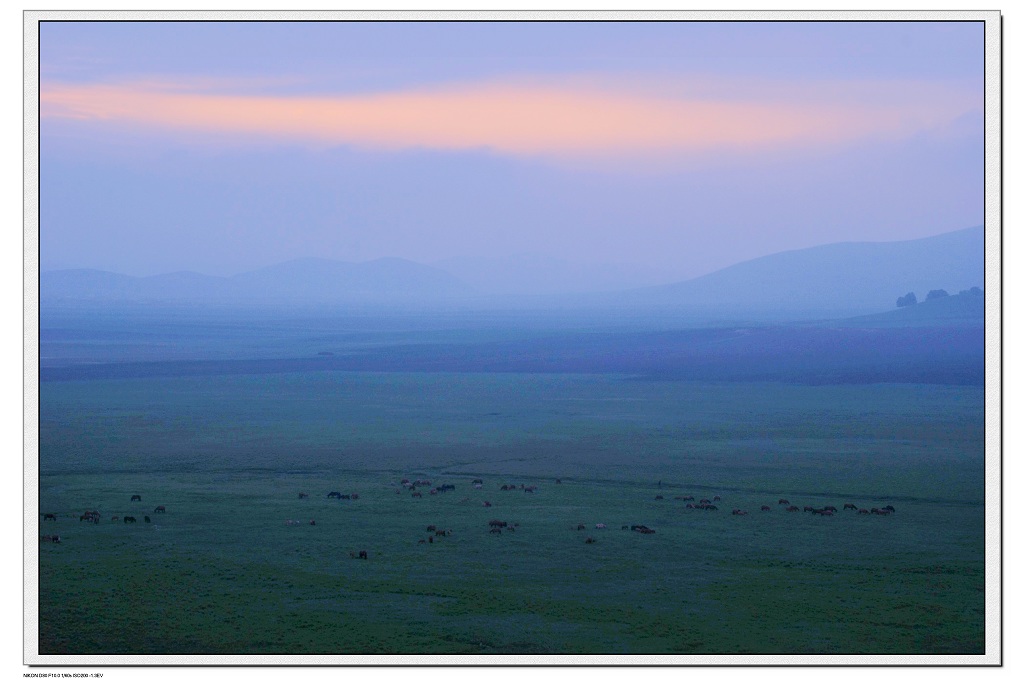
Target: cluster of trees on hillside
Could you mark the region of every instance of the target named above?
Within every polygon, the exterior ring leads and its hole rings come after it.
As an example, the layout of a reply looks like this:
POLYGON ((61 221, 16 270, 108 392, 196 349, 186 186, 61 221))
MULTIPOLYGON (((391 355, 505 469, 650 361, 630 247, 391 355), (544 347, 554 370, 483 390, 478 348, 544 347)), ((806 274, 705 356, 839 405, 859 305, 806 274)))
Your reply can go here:
MULTIPOLYGON (((915 305, 919 302, 914 292, 909 292, 904 296, 898 297, 896 303, 896 307, 903 307, 915 305)), ((933 300, 944 297, 949 297, 950 293, 943 289, 930 290, 926 297, 926 301, 933 300)), ((983 296, 983 290, 976 286, 969 289, 962 290, 957 294, 960 296, 983 296)))

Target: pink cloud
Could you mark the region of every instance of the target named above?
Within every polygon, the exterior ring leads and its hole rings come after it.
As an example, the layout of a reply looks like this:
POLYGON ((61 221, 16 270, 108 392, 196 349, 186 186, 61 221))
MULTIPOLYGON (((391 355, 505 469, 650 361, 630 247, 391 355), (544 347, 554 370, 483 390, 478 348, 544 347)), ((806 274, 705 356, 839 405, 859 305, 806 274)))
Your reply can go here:
POLYGON ((555 84, 550 82, 496 82, 372 94, 329 96, 296 96, 224 94, 206 84, 189 87, 180 83, 156 80, 126 84, 43 83, 40 96, 41 117, 140 125, 178 132, 203 132, 334 145, 343 144, 386 149, 419 147, 448 150, 487 149, 504 154, 561 157, 644 155, 762 150, 767 148, 844 143, 866 137, 899 136, 945 127, 974 106, 970 98, 955 90, 914 84, 831 84, 827 87, 791 86, 770 92, 763 85, 724 97, 705 88, 687 89, 674 82, 661 89, 648 80, 641 88, 611 81, 602 84, 592 79, 555 84))

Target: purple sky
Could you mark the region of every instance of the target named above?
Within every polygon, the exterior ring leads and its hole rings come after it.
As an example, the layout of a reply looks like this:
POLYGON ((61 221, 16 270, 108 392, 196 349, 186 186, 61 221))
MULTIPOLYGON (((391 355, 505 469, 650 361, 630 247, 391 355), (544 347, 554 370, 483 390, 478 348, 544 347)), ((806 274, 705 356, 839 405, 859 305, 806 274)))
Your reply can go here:
POLYGON ((41 268, 91 267, 139 275, 184 270, 226 275, 306 255, 358 261, 393 255, 429 264, 461 258, 495 262, 524 256, 592 265, 620 265, 639 282, 684 279, 763 254, 839 241, 909 239, 981 224, 983 208, 983 25, 979 23, 246 23, 50 23, 41 28, 41 268))

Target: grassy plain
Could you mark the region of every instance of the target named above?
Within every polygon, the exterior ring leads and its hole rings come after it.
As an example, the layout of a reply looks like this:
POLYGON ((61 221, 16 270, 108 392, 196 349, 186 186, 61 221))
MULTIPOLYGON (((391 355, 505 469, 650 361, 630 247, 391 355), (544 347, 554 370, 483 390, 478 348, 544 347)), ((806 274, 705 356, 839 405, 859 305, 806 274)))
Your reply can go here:
POLYGON ((312 373, 47 381, 40 392, 40 508, 59 519, 40 523, 40 534, 60 533, 62 544, 40 543, 40 651, 44 654, 355 654, 372 653, 911 654, 984 652, 984 515, 983 388, 979 386, 699 383, 616 374, 312 373), (416 498, 398 485, 402 477, 456 485, 455 490, 416 498), (784 511, 778 501, 841 508, 834 518, 784 511), (679 496, 721 497, 718 511, 689 510, 679 496), (842 511, 847 501, 866 508, 894 505, 891 517, 842 511), (493 517, 517 524, 515 532, 489 533, 493 517), (86 508, 104 514, 98 525, 78 521, 86 508), (536 493, 499 490, 505 484, 537 485, 536 493), (657 530, 652 536, 621 529, 640 522, 657 530), (429 524, 453 531, 426 543, 429 524), (360 494, 359 500, 326 499, 329 491, 360 494), (126 514, 138 517, 136 525, 110 521, 126 514), (349 557, 366 549, 368 560, 349 557))

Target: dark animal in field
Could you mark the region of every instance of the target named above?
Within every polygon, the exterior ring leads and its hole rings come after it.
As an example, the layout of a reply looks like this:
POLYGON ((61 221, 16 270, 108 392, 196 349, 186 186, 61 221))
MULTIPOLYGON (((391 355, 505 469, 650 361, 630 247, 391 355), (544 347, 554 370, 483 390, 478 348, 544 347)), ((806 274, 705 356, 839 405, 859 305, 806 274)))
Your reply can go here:
POLYGON ((699 502, 701 504, 710 504, 711 502, 710 500, 706 498, 702 498, 699 502))
POLYGON ((630 527, 627 525, 622 525, 621 529, 624 530, 628 530, 630 527))
POLYGON ((56 521, 56 515, 53 513, 44 513, 43 516, 43 521, 52 520, 52 521, 56 521))
POLYGON ((438 528, 434 525, 428 525, 425 529, 429 532, 434 531, 438 528))
POLYGON ((147 515, 145 516, 144 517, 144 522, 147 523, 151 523, 151 520, 149 516, 147 515))
POLYGON ((585 541, 586 544, 592 544, 596 542, 594 538, 590 537, 588 537, 585 541))
POLYGON ((779 499, 778 502, 779 505, 789 505, 790 503, 791 502, 786 499, 779 499))
POLYGON ((843 507, 844 511, 849 509, 854 511, 858 510, 857 506, 854 504, 850 503, 846 503, 843 507))
POLYGON ((662 500, 665 498, 661 495, 658 495, 653 499, 658 500, 662 500))
POLYGON ((507 484, 503 484, 500 488, 499 490, 503 491, 514 490, 515 488, 514 486, 510 486, 507 484))
POLYGON ((804 512, 814 512, 816 508, 809 506, 805 506, 803 509, 804 512))
POLYGON ((353 500, 358 500, 360 497, 358 493, 354 493, 350 495, 350 499, 353 500))
POLYGON ((159 505, 161 506, 157 506, 154 510, 154 513, 163 513, 167 512, 165 506, 159 505))
POLYGON ((835 514, 835 510, 824 509, 820 509, 815 511, 814 513, 823 516, 832 516, 835 514))
POLYGON ((533 485, 529 486, 528 486, 523 489, 525 493, 531 493, 531 494, 535 492, 537 487, 533 485))
POLYGON ((584 530, 586 529, 585 525, 581 523, 582 524, 578 524, 576 528, 578 530, 584 530))
POLYGON ((55 534, 56 535, 42 535, 40 538, 41 542, 60 543, 61 541, 60 536, 55 534))
POLYGON ((442 484, 442 485, 438 487, 438 491, 441 492, 449 491, 451 490, 455 490, 455 485, 451 484, 442 484))
POLYGON ((339 496, 340 501, 341 500, 351 500, 351 495, 347 494, 343 494, 339 496))
POLYGON ((687 503, 685 507, 688 509, 694 509, 695 506, 691 503, 687 503))
POLYGON ((655 530, 650 528, 643 525, 639 525, 635 530, 642 534, 654 534, 655 530))
POLYGON ((837 512, 837 508, 834 506, 828 505, 821 509, 824 511, 837 512))
POLYGON ((732 512, 733 515, 747 515, 748 513, 747 511, 740 509, 734 509, 732 512))
POLYGON ((496 534, 500 534, 502 533, 502 529, 498 527, 494 527, 490 529, 490 533, 493 534, 498 533, 496 534))
POLYGON ((132 495, 130 499, 131 502, 141 502, 141 495, 132 495))
POLYGON ((497 527, 502 528, 507 526, 507 522, 501 520, 493 519, 487 524, 491 527, 497 527))
POLYGON ((799 512, 800 508, 797 506, 792 506, 792 505, 788 507, 787 506, 786 511, 791 512, 799 512))
POLYGON ((869 510, 864 508, 861 508, 857 510, 858 515, 859 514, 870 514, 869 510))
POLYGON ((715 501, 716 502, 721 500, 721 497, 716 495, 716 496, 713 497, 713 501, 715 501))
POLYGON ((309 524, 315 526, 316 524, 315 520, 311 519, 309 522, 309 524))
POLYGON ((484 507, 491 507, 492 505, 490 501, 484 501, 483 504, 484 507))
POLYGON ((123 519, 124 523, 128 524, 129 523, 136 523, 136 518, 132 516, 125 516, 123 519))
POLYGON ((766 505, 762 505, 761 507, 761 511, 769 511, 771 510, 770 506, 766 505))
POLYGON ((718 509, 717 506, 713 505, 709 505, 704 509, 711 510, 716 510, 718 509))
POLYGON ((368 559, 368 555, 366 550, 360 550, 358 554, 359 559, 368 559))
POLYGON ((895 511, 895 509, 892 505, 888 505, 886 506, 881 509, 886 510, 887 510, 892 513, 896 512, 895 511))
POLYGON ((327 494, 327 498, 332 498, 341 499, 342 496, 340 492, 335 491, 327 494))
POLYGON ((298 498, 301 499, 305 499, 309 497, 309 494, 307 493, 301 492, 298 494, 298 498))
POLYGON ((438 491, 436 490, 438 489, 431 489, 429 492, 430 495, 436 495, 438 491))
POLYGON ((112 516, 111 519, 112 523, 113 522, 119 521, 119 516, 112 516))
POLYGON ((693 501, 696 499, 692 496, 688 496, 683 496, 682 499, 684 501, 693 501))
POLYGON ((479 478, 476 478, 472 480, 472 483, 477 485, 481 485, 483 484, 483 480, 479 478))
POLYGON ((562 483, 561 479, 556 479, 555 482, 556 485, 560 485, 562 483))
POLYGON ((100 519, 98 515, 80 515, 80 521, 88 521, 97 524, 99 523, 100 519))
POLYGON ((416 491, 414 492, 412 492, 411 495, 413 497, 422 497, 422 492, 416 491))

